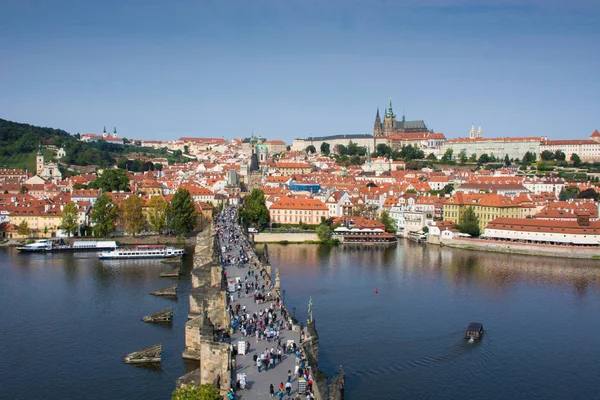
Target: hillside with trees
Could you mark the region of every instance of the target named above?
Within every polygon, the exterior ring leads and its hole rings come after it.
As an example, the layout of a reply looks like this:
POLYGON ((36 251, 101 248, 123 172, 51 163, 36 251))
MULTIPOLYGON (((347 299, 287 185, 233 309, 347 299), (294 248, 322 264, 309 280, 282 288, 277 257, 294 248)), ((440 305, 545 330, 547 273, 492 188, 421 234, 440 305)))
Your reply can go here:
MULTIPOLYGON (((61 164, 76 166, 97 166, 103 168, 115 165, 117 159, 126 159, 129 155, 167 158, 169 163, 187 161, 181 154, 169 154, 166 149, 156 149, 143 147, 133 144, 122 145, 101 141, 88 143, 79 141, 79 134, 73 135, 63 130, 20 123, 0 119, 0 168, 19 168, 31 170, 35 169, 35 157, 40 143, 44 146, 54 146, 58 148, 63 148, 66 152, 66 156, 60 160, 61 164)), ((130 171, 138 167, 135 163, 131 163, 132 168, 126 168, 130 171)), ((50 153, 44 149, 44 154, 47 158, 50 153)), ((144 164, 138 169, 143 170, 144 164)))

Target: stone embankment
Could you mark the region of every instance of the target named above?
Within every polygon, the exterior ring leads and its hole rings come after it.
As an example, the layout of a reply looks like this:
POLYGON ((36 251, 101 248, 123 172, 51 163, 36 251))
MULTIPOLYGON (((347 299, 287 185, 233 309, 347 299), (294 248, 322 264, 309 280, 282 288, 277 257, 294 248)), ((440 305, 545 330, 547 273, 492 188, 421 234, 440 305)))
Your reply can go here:
POLYGON ((600 259, 600 247, 565 246, 536 244, 528 244, 509 242, 502 242, 479 239, 457 238, 458 239, 441 240, 439 245, 450 247, 470 250, 494 252, 525 255, 572 258, 583 259, 600 259))
MULTIPOLYGON (((232 329, 227 308, 230 300, 227 290, 227 279, 235 279, 246 274, 245 268, 230 266, 224 268, 221 264, 221 245, 212 226, 198 235, 196 245, 192 275, 192 289, 190 295, 190 319, 186 325, 186 347, 182 355, 185 359, 199 360, 199 368, 180 378, 177 383, 178 386, 191 382, 198 384, 210 383, 218 387, 224 396, 236 382, 238 373, 247 375, 248 386, 242 390, 236 390, 236 399, 261 399, 269 397, 268 388, 271 383, 278 388, 279 381, 285 381, 287 377, 287 370, 294 370, 294 356, 284 356, 281 363, 272 368, 258 372, 250 354, 233 356, 230 344, 220 339, 223 331, 232 332, 232 344, 251 339, 242 338, 240 332, 232 329)), ((343 372, 333 380, 329 388, 327 375, 318 369, 318 335, 313 321, 308 323, 306 329, 302 329, 302 325, 294 321, 293 328, 282 333, 282 344, 291 339, 299 343, 314 376, 313 391, 316 399, 343 399, 345 382, 343 372)), ((249 264, 267 287, 271 287, 273 298, 280 298, 281 283, 278 270, 273 281, 268 256, 258 257, 250 237, 249 264)), ((238 292, 237 304, 242 304, 250 312, 266 306, 256 303, 251 294, 244 296, 238 292)), ((273 346, 256 339, 256 348, 249 349, 256 354, 261 352, 260 346, 273 346)), ((292 319, 283 305, 281 312, 282 316, 292 319)), ((298 381, 294 380, 296 387, 291 394, 296 398, 298 381)), ((230 253, 234 254, 240 249, 235 249, 230 253)))
POLYGON ((256 243, 278 243, 282 242, 293 243, 316 242, 320 240, 316 233, 260 233, 253 235, 253 241, 256 243))

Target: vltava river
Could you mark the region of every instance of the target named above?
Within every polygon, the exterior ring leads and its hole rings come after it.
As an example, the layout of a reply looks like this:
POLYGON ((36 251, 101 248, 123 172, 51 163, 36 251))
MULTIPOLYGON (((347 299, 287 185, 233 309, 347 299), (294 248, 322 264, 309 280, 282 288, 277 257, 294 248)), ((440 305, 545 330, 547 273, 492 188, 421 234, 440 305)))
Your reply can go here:
MULTIPOLYGON (((286 303, 299 319, 306 320, 309 295, 313 297, 315 318, 320 336, 320 367, 331 374, 342 364, 347 376, 347 399, 462 399, 466 397, 493 399, 565 399, 596 398, 600 353, 597 336, 600 329, 600 262, 478 253, 405 242, 391 248, 302 245, 269 245, 272 266, 280 268, 286 303), (470 321, 482 322, 487 330, 482 343, 467 344, 461 335, 470 321)), ((176 379, 190 367, 181 360, 188 309, 189 275, 179 280, 179 301, 172 301, 147 294, 151 291, 168 286, 174 281, 157 276, 170 267, 159 262, 100 262, 92 255, 22 255, 11 249, 0 249, 0 304, 2 308, 0 327, 0 399, 169 399, 176 379), (157 343, 163 343, 163 363, 159 371, 122 364, 124 354, 157 343), (141 323, 140 317, 174 305, 174 324, 170 327, 141 323)), ((188 256, 182 267, 189 272, 191 260, 188 256)))
POLYGON ((589 261, 483 253, 424 245, 407 241, 391 248, 306 246, 302 245, 269 245, 272 266, 279 266, 288 306, 296 306, 296 317, 306 321, 308 296, 313 296, 313 312, 320 338, 320 367, 329 373, 336 372, 341 363, 347 376, 347 399, 583 399, 598 398, 600 310, 600 261, 589 261), (467 344, 463 338, 464 330, 470 321, 483 322, 486 332, 481 343, 467 344))

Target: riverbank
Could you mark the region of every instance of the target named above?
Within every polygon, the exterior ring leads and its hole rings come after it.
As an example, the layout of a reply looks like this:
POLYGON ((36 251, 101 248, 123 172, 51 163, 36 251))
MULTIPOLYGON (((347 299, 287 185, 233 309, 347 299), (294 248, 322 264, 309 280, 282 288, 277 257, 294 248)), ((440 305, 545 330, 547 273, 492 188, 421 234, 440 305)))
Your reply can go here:
POLYGON ((441 240, 439 244, 443 246, 468 250, 492 252, 536 256, 553 257, 600 260, 600 247, 564 246, 537 244, 528 244, 508 242, 498 242, 479 239, 457 238, 458 239, 441 240))

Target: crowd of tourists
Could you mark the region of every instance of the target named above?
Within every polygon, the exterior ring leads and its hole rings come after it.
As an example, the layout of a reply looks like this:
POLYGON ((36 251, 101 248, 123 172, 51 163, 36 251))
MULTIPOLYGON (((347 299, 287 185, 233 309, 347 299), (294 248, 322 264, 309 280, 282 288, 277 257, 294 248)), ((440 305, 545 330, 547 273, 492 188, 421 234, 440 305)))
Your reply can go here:
MULTIPOLYGON (((227 310, 230 318, 231 335, 239 336, 241 340, 230 344, 232 357, 248 354, 251 345, 250 341, 254 339, 256 350, 251 358, 258 373, 265 372, 275 368, 288 357, 295 357, 294 374, 291 369, 287 371, 287 379, 276 388, 270 383, 269 392, 271 397, 292 399, 292 381, 301 380, 305 391, 293 399, 313 399, 312 391, 313 377, 300 348, 294 340, 285 340, 284 332, 293 328, 292 321, 280 299, 273 291, 272 283, 266 271, 262 269, 250 244, 237 223, 237 208, 231 205, 222 211, 215 222, 219 243, 220 256, 223 267, 236 267, 229 278, 224 271, 229 293, 227 310), (248 307, 240 303, 253 304, 257 306, 248 307), (258 348, 264 346, 264 351, 259 352, 258 348)), ((246 373, 238 373, 235 383, 227 396, 230 400, 236 398, 235 390, 247 388, 246 373)))

